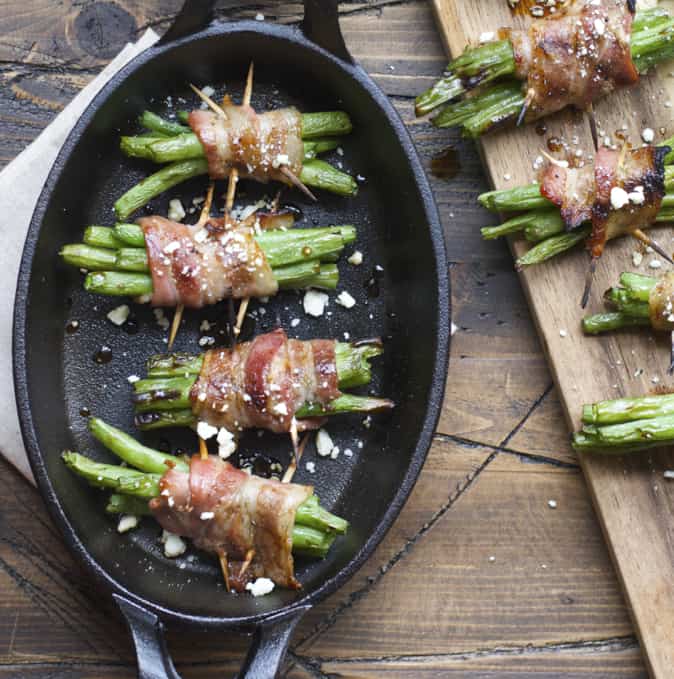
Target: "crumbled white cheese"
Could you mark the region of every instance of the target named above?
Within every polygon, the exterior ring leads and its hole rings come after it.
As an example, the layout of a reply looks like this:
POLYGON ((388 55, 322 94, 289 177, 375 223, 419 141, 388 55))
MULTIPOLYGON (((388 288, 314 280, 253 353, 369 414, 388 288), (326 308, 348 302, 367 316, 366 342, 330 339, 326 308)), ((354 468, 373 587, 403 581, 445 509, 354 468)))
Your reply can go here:
POLYGON ((451 329, 450 331, 452 336, 457 332, 458 328, 458 326, 453 322, 451 322, 451 329))
POLYGON ((137 527, 139 523, 139 517, 132 515, 121 515, 117 528, 118 533, 124 533, 133 529, 137 527))
POLYGON ((637 251, 632 252, 632 262, 635 267, 640 265, 643 259, 643 254, 637 251))
POLYGON ((307 471, 312 474, 315 473, 316 467, 315 462, 311 461, 307 461, 305 465, 307 471))
POLYGON ((202 88, 201 87, 201 92, 205 95, 209 97, 211 97, 215 94, 215 90, 212 86, 208 85, 207 85, 202 88))
POLYGON ((181 537, 166 530, 164 530, 162 534, 161 541, 164 546, 164 553, 167 558, 174 558, 180 556, 186 551, 187 547, 186 543, 181 537))
POLYGON ((662 267, 662 263, 660 260, 654 259, 649 262, 649 267, 653 269, 658 269, 662 267))
POLYGON ((627 192, 623 188, 615 186, 611 189, 610 198, 611 205, 613 209, 618 210, 620 209, 629 203, 629 198, 627 192))
POLYGON ((205 512, 201 512, 200 517, 201 520, 209 520, 214 518, 215 517, 215 513, 211 511, 203 511, 205 512))
POLYGON ((263 13, 257 13, 255 16, 255 20, 260 21, 264 21, 265 18, 263 13))
POLYGON ((218 428, 208 423, 203 421, 199 421, 197 425, 197 432, 198 436, 202 439, 207 440, 218 434, 218 428))
POLYGON ((594 29, 598 36, 602 36, 604 34, 605 30, 605 24, 603 20, 597 17, 594 21, 594 29))
POLYGON ((204 346, 211 346, 215 344, 215 338, 212 336, 204 335, 199 339, 198 344, 203 347, 204 346))
POLYGON ((216 440, 218 444, 218 453, 221 458, 226 459, 232 455, 236 450, 237 445, 234 435, 223 426, 219 431, 216 440))
POLYGON ((279 154, 272 160, 272 167, 277 168, 281 166, 289 164, 289 156, 286 154, 279 154))
POLYGON ((180 199, 171 199, 169 202, 169 207, 167 215, 169 220, 180 222, 186 215, 186 213, 180 199))
POLYGON ((642 138, 645 143, 649 144, 653 142, 655 134, 653 129, 647 127, 642 130, 641 135, 642 138))
POLYGON ((201 228, 194 236, 194 240, 198 243, 201 243, 205 242, 208 237, 209 233, 208 232, 205 228, 201 228))
POLYGON ((322 457, 327 457, 331 455, 333 450, 335 446, 329 434, 323 429, 319 429, 316 438, 316 446, 318 454, 322 457))
POLYGON ((205 319, 201 321, 200 328, 200 332, 206 332, 210 331, 211 327, 211 323, 207 320, 205 319))
POLYGON ((303 300, 303 307, 306 314, 316 317, 322 316, 329 299, 327 294, 316 290, 310 289, 305 294, 303 300))
POLYGON ((560 337, 564 338, 567 337, 568 333, 567 330, 563 329, 560 329, 559 332, 560 337))
POLYGON ((271 207, 266 199, 261 199, 254 203, 246 206, 241 206, 234 208, 231 213, 231 217, 239 221, 243 221, 256 212, 261 209, 265 209, 271 207))
POLYGON ((133 384, 139 381, 140 379, 141 378, 137 375, 133 374, 127 377, 127 381, 131 384, 133 384))
POLYGON ((170 324, 169 320, 166 317, 162 308, 154 308, 153 312, 158 326, 164 330, 166 330, 169 328, 170 324))
POLYGON ((180 244, 179 241, 172 241, 164 247, 163 252, 166 254, 170 254, 174 252, 180 248, 180 244))
POLYGON ((674 479, 674 470, 668 470, 664 472, 664 478, 669 479, 674 479))
POLYGON ((557 508, 557 503, 556 501, 551 499, 552 500, 548 500, 548 506, 553 509, 557 508))
POLYGON ((347 261, 351 264, 355 266, 361 265, 363 261, 363 256, 362 251, 356 250, 349 256, 347 261))
POLYGON ((645 201, 644 186, 638 186, 628 194, 628 198, 631 203, 636 204, 643 204, 645 201))
POLYGON ((272 580, 268 578, 258 578, 253 582, 246 583, 246 590, 250 592, 255 597, 267 595, 272 592, 274 588, 274 584, 272 580))
POLYGON ((277 414, 282 415, 284 416, 288 414, 288 411, 286 403, 282 402, 277 404, 274 407, 274 412, 277 414))
POLYGON ((495 33, 492 31, 482 32, 479 38, 479 42, 482 43, 493 41, 495 37, 495 33))
POLYGON ((126 322, 128 318, 130 313, 130 309, 128 305, 124 304, 114 308, 107 314, 107 318, 114 324, 118 326, 122 325, 126 322))
POLYGON ((296 318, 292 319, 290 324, 293 328, 297 327, 300 323, 300 319, 299 318, 296 318))
POLYGON ((336 297, 336 302, 342 306, 348 309, 352 308, 356 304, 356 300, 347 291, 343 291, 336 297))

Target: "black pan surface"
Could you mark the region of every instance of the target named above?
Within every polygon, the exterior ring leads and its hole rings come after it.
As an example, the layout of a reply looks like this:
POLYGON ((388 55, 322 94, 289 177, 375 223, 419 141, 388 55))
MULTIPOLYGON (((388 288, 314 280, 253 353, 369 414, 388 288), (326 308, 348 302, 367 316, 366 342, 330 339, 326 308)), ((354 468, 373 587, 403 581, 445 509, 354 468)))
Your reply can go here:
MULTIPOLYGON (((361 69, 339 60, 307 41, 298 30, 245 22, 232 25, 222 24, 168 46, 153 48, 130 64, 104 88, 76 126, 54 166, 35 213, 26 244, 17 292, 15 322, 15 372, 18 404, 26 446, 43 495, 67 542, 107 586, 170 619, 210 625, 253 623, 292 604, 316 602, 344 581, 377 545, 403 504, 423 463, 439 411, 446 372, 449 316, 448 277, 441 231, 425 177, 402 124, 388 102, 361 69), (353 117, 354 131, 330 159, 361 178, 358 197, 342 198, 322 192, 316 205, 296 191, 283 190, 282 202, 300 209, 300 227, 349 223, 358 226, 357 248, 365 254, 362 267, 340 260, 340 288, 354 295, 358 305, 349 311, 336 304, 332 293, 327 313, 317 320, 304 314, 298 294, 282 293, 264 305, 252 302, 253 318, 244 332, 261 333, 280 325, 295 337, 385 337, 386 353, 376 366, 372 392, 393 398, 398 405, 391 415, 376 415, 367 429, 361 417, 336 418, 326 426, 343 453, 335 460, 319 458, 311 445, 303 460, 317 463, 314 475, 302 463, 295 481, 314 484, 324 506, 350 520, 350 533, 335 544, 327 560, 298 562, 299 592, 277 589, 266 598, 226 595, 215 559, 192 550, 172 561, 163 557, 157 524, 147 518, 139 531, 119 536, 115 521, 103 513, 105 497, 71 474, 60 461, 61 450, 74 449, 104 461, 113 459, 86 431, 86 411, 134 434, 128 377, 142 374, 146 357, 166 350, 165 337, 150 308, 131 305, 136 327, 121 330, 106 319, 106 312, 125 301, 95 297, 81 290, 82 276, 60 262, 56 254, 64 243, 80 241, 86 224, 114 224, 113 200, 154 168, 146 163, 126 160, 117 148, 118 134, 137 132, 135 118, 145 107, 163 114, 197 105, 186 83, 207 84, 239 101, 249 60, 255 59, 254 108, 263 109, 292 103, 304 111, 344 109, 353 117), (104 344, 112 349, 112 361, 100 365, 93 358, 104 344), (72 319, 80 323, 76 333, 65 330, 72 319)), ((198 352, 201 320, 211 321, 217 344, 225 344, 226 302, 199 312, 187 313, 174 349, 198 352)), ((250 434, 241 441, 241 454, 262 453, 287 463, 289 442, 285 437, 250 434)), ((165 214, 169 198, 180 197, 187 208, 206 191, 205 177, 178 187, 149 205, 147 212, 165 214)), ((150 445, 193 452, 195 437, 190 432, 167 431, 140 437, 150 445)), ((236 202, 242 206, 273 195, 278 187, 240 182, 236 202)), ((222 197, 227 185, 219 183, 215 194, 222 197)))

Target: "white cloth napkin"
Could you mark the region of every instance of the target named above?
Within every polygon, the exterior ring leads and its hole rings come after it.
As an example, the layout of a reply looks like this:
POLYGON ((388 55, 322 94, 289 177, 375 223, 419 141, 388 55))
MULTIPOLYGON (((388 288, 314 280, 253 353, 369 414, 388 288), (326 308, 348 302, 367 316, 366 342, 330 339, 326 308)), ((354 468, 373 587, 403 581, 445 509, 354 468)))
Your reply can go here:
POLYGON ((150 29, 135 43, 129 44, 104 68, 102 72, 79 93, 38 137, 8 165, 0 173, 0 213, 4 218, 0 226, 0 286, 7 292, 0 296, 0 355, 5 357, 0 363, 0 401, 6 405, 0 411, 0 453, 22 473, 29 481, 34 482, 21 436, 15 401, 12 368, 12 335, 14 296, 23 246, 34 208, 52 165, 64 141, 86 107, 106 82, 123 66, 135 56, 150 46, 158 39, 158 35, 150 29))

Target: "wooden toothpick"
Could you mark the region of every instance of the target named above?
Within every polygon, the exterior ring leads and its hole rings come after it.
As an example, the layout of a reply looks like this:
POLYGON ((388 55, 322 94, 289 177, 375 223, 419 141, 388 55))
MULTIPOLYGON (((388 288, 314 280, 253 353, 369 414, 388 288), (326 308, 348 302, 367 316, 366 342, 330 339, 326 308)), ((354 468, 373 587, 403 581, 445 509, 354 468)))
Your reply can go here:
POLYGON ((249 549, 246 553, 244 561, 242 565, 239 573, 239 577, 243 576, 250 565, 255 555, 255 549, 249 549))
MULTIPOLYGON (((238 169, 233 167, 230 173, 229 180, 226 203, 226 209, 229 213, 233 206, 235 193, 238 180, 238 169)), ((249 106, 252 96, 254 68, 254 61, 250 62, 242 102, 242 106, 249 106)), ((238 312, 235 325, 233 329, 234 341, 240 335, 241 329, 249 303, 250 298, 244 298, 241 302, 238 312)))
MULTIPOLYGON (((211 182, 207 191, 206 198, 203 205, 199 219, 193 228, 201 227, 207 222, 210 217, 210 213, 212 202, 214 187, 213 181, 211 182)), ((179 304, 176 309, 173 319, 168 342, 168 349, 171 349, 177 335, 184 311, 184 304, 179 304)))
POLYGON ((516 126, 520 126, 521 125, 535 95, 535 90, 531 87, 527 92, 525 100, 520 111, 517 119, 516 126))
POLYGON ((226 552, 222 551, 219 551, 218 554, 220 564, 226 586, 227 592, 231 592, 229 581, 228 561, 226 552))
POLYGON ((201 459, 204 460, 208 459, 208 451, 206 442, 203 438, 199 437, 199 454, 201 459))
POLYGON ((631 231, 631 235, 641 242, 650 247, 664 258, 665 260, 674 265, 674 261, 670 255, 656 241, 639 229, 638 228, 631 231))
POLYGON ((228 117, 224 110, 215 102, 207 95, 201 90, 195 86, 190 82, 189 86, 212 110, 225 119, 229 118, 228 117))
POLYGON ((298 439, 297 424, 295 417, 292 419, 290 434, 293 446, 292 457, 290 462, 281 480, 284 483, 289 483, 292 479, 297 469, 298 463, 302 456, 310 435, 308 432, 300 443, 298 439))

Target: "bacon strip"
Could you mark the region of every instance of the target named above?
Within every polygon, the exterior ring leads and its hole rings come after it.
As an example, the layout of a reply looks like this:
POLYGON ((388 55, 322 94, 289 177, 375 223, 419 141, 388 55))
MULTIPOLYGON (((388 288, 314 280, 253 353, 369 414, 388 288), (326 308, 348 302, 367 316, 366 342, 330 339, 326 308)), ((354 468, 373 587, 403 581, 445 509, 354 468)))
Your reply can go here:
POLYGON ((660 278, 652 289, 649 295, 649 315, 652 327, 657 330, 666 330, 670 331, 674 330, 674 273, 668 271, 660 278))
POLYGON ((647 146, 625 152, 602 148, 597 152, 595 160, 595 181, 596 191, 592 214, 592 232, 586 244, 593 258, 600 258, 607 240, 650 225, 655 221, 665 193, 664 178, 664 159, 670 149, 666 147, 647 146), (629 195, 643 193, 643 202, 632 200, 620 209, 614 209, 611 203, 611 193, 614 188, 621 188, 629 195))
POLYGON ((199 549, 216 554, 226 553, 230 573, 229 584, 237 591, 243 591, 247 582, 260 577, 269 577, 279 586, 296 589, 302 587, 295 578, 292 551, 292 534, 297 508, 313 494, 313 487, 252 476, 213 456, 203 459, 196 455, 191 458, 189 473, 169 469, 160 480, 160 495, 149 502, 150 509, 161 526, 171 532, 190 539, 199 549), (254 557, 244 575, 240 576, 241 567, 249 550, 254 550, 254 557))
POLYGON ((201 308, 227 298, 263 297, 273 295, 278 291, 278 285, 264 253, 255 240, 253 226, 235 222, 229 218, 212 219, 202 227, 195 227, 171 221, 159 216, 143 217, 137 221, 144 231, 149 266, 152 277, 153 291, 151 302, 154 306, 175 306, 182 304, 189 308, 201 308))
MULTIPOLYGON (((289 339, 281 328, 248 342, 239 344, 232 349, 219 349, 206 352, 200 374, 190 393, 193 411, 198 420, 235 432, 250 428, 262 428, 279 433, 289 432, 297 410, 306 403, 328 404, 339 396, 334 340, 304 341, 289 339)), ((320 427, 321 419, 300 419, 298 430, 320 427)))
POLYGON ((280 169, 285 165, 297 178, 301 173, 304 153, 302 138, 302 120, 300 112, 294 108, 285 108, 258 114, 249 106, 224 105, 225 118, 211 111, 197 110, 190 113, 188 120, 190 126, 201 142, 208 162, 209 174, 212 179, 225 179, 233 168, 238 169, 240 177, 249 177, 264 183, 273 180, 289 184, 289 179, 280 169))
POLYGON ((595 192, 593 167, 589 165, 579 168, 564 167, 556 163, 548 162, 542 169, 539 175, 539 181, 541 188, 541 194, 559 207, 562 218, 567 229, 575 229, 591 218, 595 192))
POLYGON ((624 0, 584 0, 562 17, 535 19, 526 30, 511 30, 509 35, 514 51, 517 76, 524 81, 529 103, 524 120, 532 121, 570 106, 583 110, 592 102, 620 87, 632 85, 638 81, 639 74, 631 58, 630 41, 633 17, 633 4, 624 0))
POLYGON ((569 168, 550 161, 540 170, 539 177, 541 194, 559 207, 567 230, 575 229, 585 222, 592 221, 592 230, 587 245, 593 257, 600 257, 607 240, 650 225, 654 222, 659 211, 665 192, 664 178, 665 174, 664 159, 670 149, 666 147, 645 146, 637 149, 619 151, 603 148, 598 151, 593 165, 587 165, 581 168, 569 168), (629 202, 617 209, 611 202, 612 189, 622 189, 630 198, 629 202))

